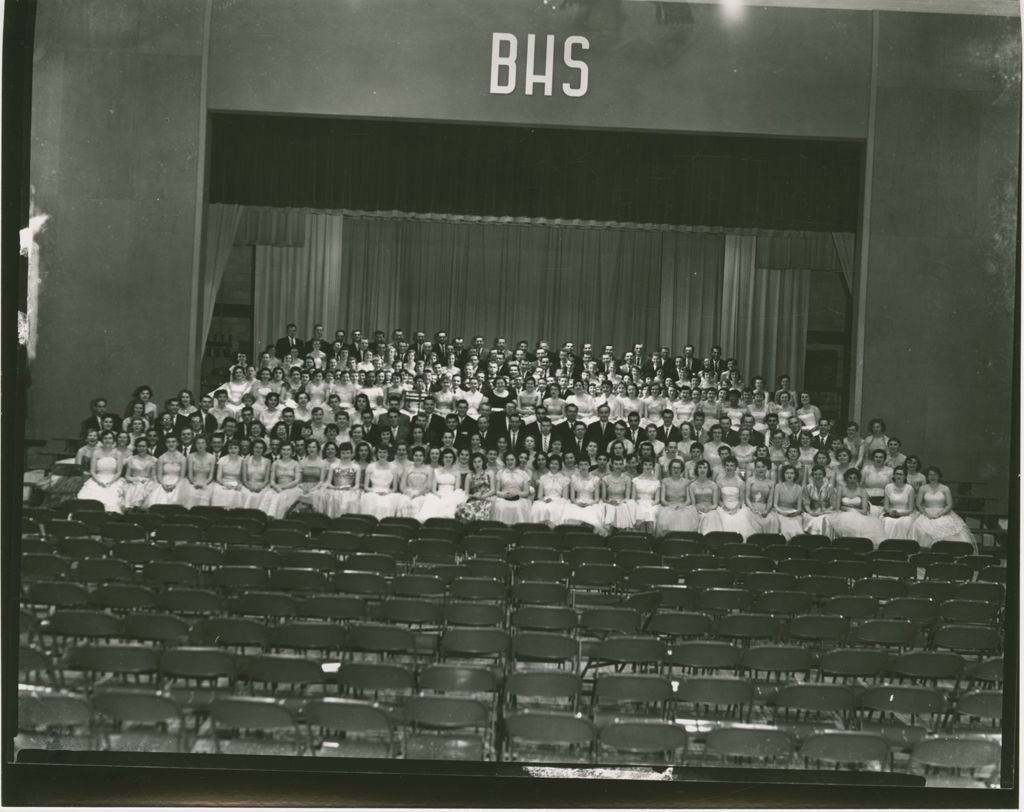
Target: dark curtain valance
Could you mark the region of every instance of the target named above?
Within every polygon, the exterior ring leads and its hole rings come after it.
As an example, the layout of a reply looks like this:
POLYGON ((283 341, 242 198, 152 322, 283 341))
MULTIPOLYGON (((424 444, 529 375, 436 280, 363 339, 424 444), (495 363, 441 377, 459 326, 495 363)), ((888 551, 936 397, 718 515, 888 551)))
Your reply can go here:
POLYGON ((417 212, 684 225, 852 232, 856 230, 862 145, 848 142, 405 122, 214 114, 209 202, 263 206, 417 212))

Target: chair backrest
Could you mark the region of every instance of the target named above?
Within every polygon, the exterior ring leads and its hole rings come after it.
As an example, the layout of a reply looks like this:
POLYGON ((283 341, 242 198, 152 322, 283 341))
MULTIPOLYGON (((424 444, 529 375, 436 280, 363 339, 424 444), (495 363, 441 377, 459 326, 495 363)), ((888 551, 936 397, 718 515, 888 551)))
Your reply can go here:
POLYGON ((932 645, 936 648, 946 648, 955 651, 973 654, 980 654, 990 652, 997 652, 1002 648, 1002 643, 999 633, 994 629, 982 626, 955 624, 944 624, 935 629, 932 639, 932 645))
POLYGON ((303 715, 308 726, 347 733, 384 733, 391 739, 394 735, 394 725, 386 709, 377 703, 334 697, 324 697, 307 702, 304 706, 303 715))
POLYGON ((445 624, 450 627, 461 626, 482 627, 503 625, 505 619, 505 611, 503 606, 491 603, 483 603, 476 601, 456 601, 452 600, 444 604, 443 613, 445 624))
POLYGON ((403 715, 406 723, 418 729, 455 730, 467 728, 484 729, 489 725, 489 710, 486 704, 475 699, 440 696, 414 696, 407 700, 403 707, 403 715))
POLYGON ((884 651, 866 648, 843 649, 839 648, 826 651, 821 657, 819 668, 821 676, 862 679, 876 679, 888 671, 890 663, 890 656, 884 651))
POLYGON ((284 729, 298 731, 295 712, 282 702, 270 697, 234 697, 216 698, 210 705, 210 717, 215 727, 220 728, 263 731, 284 729))
POLYGON ((216 680, 222 677, 233 681, 235 674, 235 661, 232 655, 220 649, 205 647, 179 647, 164 650, 160 657, 160 670, 164 677, 203 680, 216 680))
POLYGON ((245 682, 269 685, 290 687, 292 690, 305 688, 311 685, 318 685, 324 683, 324 676, 318 661, 298 656, 284 655, 259 655, 245 658, 240 665, 239 678, 245 682))
POLYGON ((583 690, 582 680, 577 674, 563 671, 537 671, 535 672, 516 672, 509 674, 505 681, 504 692, 507 697, 516 699, 523 698, 568 699, 570 704, 574 704, 583 690))
POLYGON ((654 636, 625 635, 606 638, 599 643, 592 659, 597 664, 603 663, 636 665, 659 665, 665 657, 665 649, 663 643, 654 636))
POLYGON ((879 762, 884 767, 889 757, 889 745, 883 736, 873 733, 854 731, 829 731, 820 733, 815 733, 805 738, 801 744, 801 754, 804 758, 840 764, 858 764, 879 762))
POLYGON ((705 747, 708 753, 737 758, 788 761, 792 757, 794 745, 791 735, 782 729, 721 727, 711 731, 707 737, 705 747))
POLYGON ((915 744, 911 753, 911 761, 933 767, 952 769, 980 769, 994 767, 1000 764, 1001 748, 995 741, 955 735, 953 736, 939 736, 923 739, 915 744))
POLYGON ((820 712, 848 713, 857 707, 857 695, 850 687, 840 684, 816 683, 806 683, 782 686, 776 696, 776 708, 820 712))
POLYGON ((183 711, 176 701, 170 697, 156 692, 142 692, 135 690, 106 689, 95 694, 92 700, 92 705, 95 712, 116 721, 152 724, 162 722, 175 721, 183 725, 183 711))
POLYGON ((754 673, 755 677, 760 672, 765 672, 769 674, 784 674, 809 673, 812 665, 812 656, 809 650, 800 646, 768 645, 760 645, 751 647, 744 651, 741 663, 744 669, 754 673))
POLYGON ((671 665, 676 665, 696 671, 707 671, 730 670, 737 668, 740 662, 742 651, 739 647, 731 643, 720 641, 689 641, 673 645, 666 655, 665 662, 671 665))
POLYGON ((505 728, 510 747, 514 748, 517 741, 537 744, 575 746, 589 746, 594 742, 596 730, 591 721, 576 715, 547 712, 523 711, 505 718, 505 728))
POLYGON ((888 684, 883 686, 869 687, 861 694, 860 703, 862 709, 869 712, 874 711, 891 714, 909 714, 913 716, 932 716, 937 720, 946 708, 946 700, 938 690, 920 686, 888 684))
POLYGON ((891 670, 894 675, 907 678, 932 681, 950 679, 955 681, 960 678, 965 668, 965 661, 961 655, 951 652, 919 651, 911 651, 898 656, 892 661, 891 670))
POLYGON ((428 665, 418 674, 418 686, 421 691, 431 691, 445 693, 479 694, 483 693, 492 694, 497 692, 499 688, 498 680, 492 669, 479 667, 445 664, 428 665))
POLYGON ((648 623, 645 630, 649 633, 673 640, 687 638, 702 637, 709 633, 712 627, 712 616, 703 613, 666 610, 658 610, 648 623))

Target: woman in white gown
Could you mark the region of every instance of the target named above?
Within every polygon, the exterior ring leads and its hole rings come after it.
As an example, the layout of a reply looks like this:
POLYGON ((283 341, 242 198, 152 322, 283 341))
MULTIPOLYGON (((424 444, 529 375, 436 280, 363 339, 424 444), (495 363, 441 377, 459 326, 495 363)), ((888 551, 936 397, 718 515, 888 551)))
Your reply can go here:
POLYGON ((718 486, 711 478, 711 466, 705 459, 701 459, 696 462, 694 470, 694 478, 688 487, 690 499, 699 516, 699 524, 698 528, 701 533, 716 529, 717 511, 720 495, 718 486))
POLYGON ((327 443, 324 448, 325 454, 325 477, 323 486, 314 497, 313 507, 316 511, 324 514, 333 519, 343 515, 360 513, 361 468, 353 462, 353 449, 350 443, 343 443, 337 447, 332 443, 327 443))
POLYGON ((893 469, 885 464, 886 452, 882 450, 876 449, 870 452, 870 461, 861 468, 861 483, 869 498, 872 515, 880 517, 883 513, 885 487, 892 481, 893 469))
POLYGON ((452 448, 443 448, 441 455, 441 465, 434 473, 433 490, 426 496, 415 517, 421 522, 433 517, 448 518, 455 518, 457 509, 467 499, 465 491, 460 488, 460 476, 455 468, 456 454, 452 448))
POLYGON ((802 511, 802 504, 803 492, 797 478, 799 474, 796 465, 786 464, 780 468, 778 481, 773 492, 773 505, 779 524, 779 532, 788 540, 803 532, 802 511))
POLYGON ((302 471, 298 460, 294 458, 295 447, 290 443, 281 443, 281 456, 270 465, 270 484, 260 497, 257 507, 272 518, 283 519, 301 495, 299 484, 302 480, 302 471))
POLYGON ((635 526, 639 531, 652 533, 657 523, 658 505, 661 484, 655 472, 654 463, 649 460, 642 460, 641 465, 641 473, 632 479, 633 502, 635 526))
POLYGON ((764 458, 753 462, 753 474, 746 480, 745 495, 745 503, 750 515, 750 521, 756 532, 763 533, 778 533, 780 528, 777 515, 772 508, 772 500, 775 484, 769 476, 769 464, 764 458))
POLYGON ((882 522, 886 538, 913 539, 912 528, 918 516, 916 508, 916 495, 914 489, 907 481, 907 472, 905 467, 897 466, 893 468, 892 481, 885 485, 882 522))
POLYGON ((976 546, 976 541, 963 519, 953 511, 953 499, 950 489, 941 482, 942 474, 939 468, 933 466, 926 469, 927 483, 920 488, 917 494, 917 508, 920 513, 912 526, 912 537, 916 539, 922 548, 928 549, 935 541, 944 540, 966 541, 976 546))
POLYGON ((185 476, 187 459, 178 448, 178 437, 169 434, 165 439, 167 450, 156 460, 155 473, 155 484, 147 499, 146 507, 161 504, 179 504, 185 506, 189 504, 189 484, 185 476))
POLYGON ((264 492, 269 486, 272 461, 266 456, 267 442, 261 438, 255 438, 251 444, 251 454, 243 459, 241 478, 243 499, 242 503, 245 508, 257 509, 264 492))
POLYGON ((744 484, 737 471, 737 463, 735 457, 727 456, 722 460, 723 472, 717 481, 720 494, 719 504, 715 511, 705 515, 701 528, 702 532, 722 531, 739 533, 744 540, 756 532, 749 511, 745 506, 743 500, 744 484))
POLYGON ((90 464, 90 476, 77 494, 78 498, 98 500, 102 503, 105 511, 121 513, 123 509, 122 497, 124 488, 124 481, 120 475, 124 467, 121 456, 115 449, 115 433, 107 430, 100 433, 100 446, 94 451, 90 464))
MULTIPOLYGON (((396 492, 399 483, 396 479, 394 470, 385 458, 379 458, 367 464, 363 471, 362 480, 363 491, 360 498, 360 512, 374 516, 379 519, 396 516, 408 516, 413 515, 408 509, 409 501, 396 492)), ((369 444, 362 444, 356 447, 357 457, 363 457, 369 453, 369 444), (362 445, 367 446, 364 451, 362 445)), ((423 449, 419 448, 414 451, 414 460, 422 467, 424 454, 423 449)), ((355 466, 360 467, 358 459, 355 466)), ((414 472, 411 468, 409 476, 414 472)))
POLYGON ((689 483, 684 474, 685 468, 684 461, 680 458, 675 458, 669 461, 667 468, 667 476, 660 482, 659 503, 655 531, 657 536, 661 537, 671 532, 697 532, 699 525, 699 517, 697 511, 690 502, 689 483))
POLYGON ((324 479, 326 464, 320 453, 320 444, 314 439, 310 438, 306 442, 306 454, 299 460, 300 480, 297 497, 285 511, 285 515, 297 503, 315 510, 313 506, 318 500, 318 494, 324 479))
MULTIPOLYGON (((190 508, 210 504, 210 497, 213 492, 213 474, 217 461, 211 453, 206 450, 206 437, 200 435, 192 441, 192 452, 185 460, 185 477, 187 481, 184 486, 185 506, 190 508)), ((257 453, 263 454, 267 451, 267 443, 258 438, 251 441, 254 449, 259 445, 263 450, 257 453)))
MULTIPOLYGON (((230 509, 244 507, 245 497, 241 478, 242 470, 242 461, 239 444, 235 439, 226 444, 226 455, 221 457, 216 463, 215 481, 211 493, 211 505, 230 509)), ((291 449, 289 444, 289 454, 291 449)))
POLYGON ((805 486, 803 492, 803 515, 802 520, 803 532, 816 535, 828 535, 827 530, 828 517, 835 511, 836 488, 829 480, 828 470, 822 465, 815 465, 811 470, 810 480, 805 486))
POLYGON ((632 500, 633 480, 626 472, 626 461, 622 456, 616 456, 611 461, 611 471, 601 479, 600 498, 604 506, 604 523, 609 527, 620 530, 631 530, 636 523, 636 508, 632 500))
MULTIPOLYGON (((156 487, 155 472, 157 459, 150 454, 145 438, 134 443, 135 454, 128 459, 125 467, 124 476, 125 484, 122 497, 124 509, 141 509, 148 506, 148 499, 156 487)), ((167 440, 175 439, 172 434, 167 440)))
POLYGON ((568 504, 569 479, 562 471, 562 458, 558 455, 554 454, 548 457, 548 471, 537 480, 537 495, 531 506, 529 521, 546 523, 552 528, 561 523, 563 514, 568 504))
POLYGON ((521 523, 529 521, 531 507, 530 496, 530 475, 517 467, 518 460, 514 453, 508 451, 503 457, 504 467, 498 471, 495 477, 496 493, 493 510, 494 520, 509 524, 521 523))
POLYGON ((852 468, 845 472, 843 486, 839 489, 838 498, 839 511, 830 515, 827 522, 832 537, 862 537, 870 539, 876 548, 884 540, 885 534, 881 519, 871 514, 869 498, 866 491, 860 485, 860 471, 852 468))
POLYGON ((599 535, 607 535, 607 530, 604 521, 604 509, 599 500, 599 490, 600 480, 591 472, 586 464, 580 464, 570 479, 569 495, 570 503, 565 509, 562 519, 563 523, 570 524, 584 524, 592 526, 599 535))

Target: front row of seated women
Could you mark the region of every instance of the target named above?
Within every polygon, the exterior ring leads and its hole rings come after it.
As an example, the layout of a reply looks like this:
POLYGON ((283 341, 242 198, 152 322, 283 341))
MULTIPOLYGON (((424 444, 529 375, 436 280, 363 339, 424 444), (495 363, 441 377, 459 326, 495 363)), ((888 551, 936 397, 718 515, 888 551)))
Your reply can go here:
POLYGON ((752 475, 742 479, 736 458, 726 456, 716 478, 708 461, 700 459, 689 479, 682 459, 671 459, 665 476, 659 480, 653 460, 644 460, 639 476, 631 476, 622 457, 614 457, 605 476, 575 464, 574 454, 549 456, 546 471, 535 477, 511 451, 500 463, 474 452, 464 466, 457 464, 456 449, 413 447, 410 458, 370 460, 364 451, 354 460, 352 444, 327 443, 322 452, 315 439, 305 443, 305 456, 295 459, 291 443, 282 444, 277 459, 268 459, 263 439, 253 441, 253 454, 242 458, 238 442, 230 441, 219 459, 207 450, 205 438, 199 436, 187 458, 178 450, 175 437, 167 437, 167 452, 154 459, 144 438, 137 441, 134 455, 123 463, 112 432, 105 432, 91 461, 90 476, 78 496, 100 500, 108 511, 119 511, 169 504, 256 508, 281 519, 298 504, 331 517, 357 513, 386 517, 492 519, 506 523, 587 524, 601 534, 617 530, 638 529, 663 535, 673 531, 733 531, 746 538, 755 533, 780 533, 788 539, 800 533, 867 537, 877 545, 885 538, 914 538, 925 548, 938 539, 974 540, 967 526, 952 510, 952 497, 937 468, 928 468, 926 481, 917 491, 908 483, 906 468, 897 466, 879 505, 875 505, 856 468, 845 470, 841 485, 832 485, 825 466, 814 465, 806 484, 800 484, 797 466, 783 465, 777 482, 771 477, 768 459, 755 459, 752 475))

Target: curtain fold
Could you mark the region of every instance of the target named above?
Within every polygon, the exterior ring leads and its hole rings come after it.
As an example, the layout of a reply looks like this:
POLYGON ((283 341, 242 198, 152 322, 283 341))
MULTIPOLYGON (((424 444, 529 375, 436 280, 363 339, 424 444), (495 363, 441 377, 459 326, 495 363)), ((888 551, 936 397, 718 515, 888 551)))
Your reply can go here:
POLYGON ((249 206, 244 206, 235 240, 236 245, 300 246, 304 244, 305 234, 306 212, 301 209, 249 206))
POLYGON ((198 346, 200 361, 204 353, 217 296, 235 240, 244 207, 236 204, 210 204, 207 209, 205 254, 199 291, 198 311, 200 315, 200 340, 198 346))
POLYGON ((853 272, 856 246, 855 235, 850 233, 842 232, 832 232, 832 237, 836 253, 848 291, 853 291, 853 272))
POLYGON ((305 214, 303 245, 298 247, 257 246, 255 254, 254 352, 258 352, 284 334, 285 325, 290 322, 298 324, 302 335, 311 334, 313 324, 322 323, 330 330, 342 319, 341 306, 345 299, 344 280, 342 272, 343 215, 305 214))
POLYGON ((779 375, 788 374, 796 387, 803 386, 803 381, 811 271, 803 269, 768 269, 756 267, 758 237, 727 235, 725 239, 721 319, 721 342, 724 354, 741 358, 745 375, 760 374, 766 378, 769 387, 773 387, 779 375))

